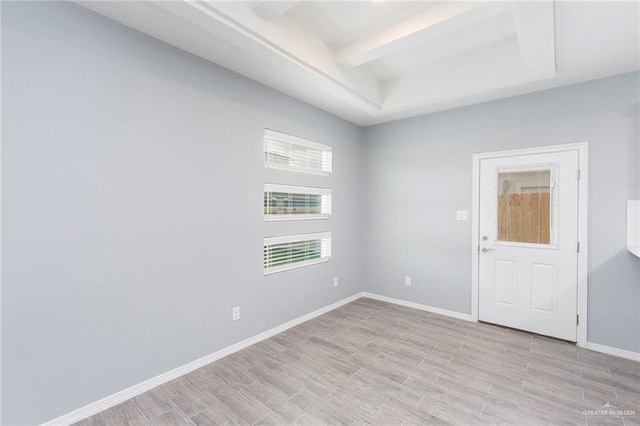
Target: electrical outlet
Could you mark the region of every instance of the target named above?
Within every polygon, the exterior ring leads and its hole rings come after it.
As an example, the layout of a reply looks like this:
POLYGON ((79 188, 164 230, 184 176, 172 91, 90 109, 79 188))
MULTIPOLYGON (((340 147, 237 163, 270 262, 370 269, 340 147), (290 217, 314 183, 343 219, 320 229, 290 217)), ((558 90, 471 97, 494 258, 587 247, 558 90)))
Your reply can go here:
POLYGON ((411 286, 412 284, 412 280, 410 276, 405 276, 405 285, 407 286, 411 286))
POLYGON ((240 319, 240 308, 239 306, 237 307, 232 308, 232 321, 236 321, 240 319))
POLYGON ((334 288, 339 286, 339 281, 338 277, 334 277, 333 284, 334 288))

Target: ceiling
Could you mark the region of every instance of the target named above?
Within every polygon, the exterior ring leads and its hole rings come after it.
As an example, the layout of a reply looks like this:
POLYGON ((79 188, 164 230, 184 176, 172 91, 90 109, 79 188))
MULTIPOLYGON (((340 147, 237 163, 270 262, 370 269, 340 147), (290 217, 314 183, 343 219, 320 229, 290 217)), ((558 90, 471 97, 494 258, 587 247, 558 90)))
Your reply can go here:
POLYGON ((77 3, 131 27, 363 126, 409 117, 632 71, 640 69, 639 3, 635 1, 515 1, 505 2, 481 0, 471 2, 455 1, 265 1, 134 0, 130 1, 81 1, 77 3))

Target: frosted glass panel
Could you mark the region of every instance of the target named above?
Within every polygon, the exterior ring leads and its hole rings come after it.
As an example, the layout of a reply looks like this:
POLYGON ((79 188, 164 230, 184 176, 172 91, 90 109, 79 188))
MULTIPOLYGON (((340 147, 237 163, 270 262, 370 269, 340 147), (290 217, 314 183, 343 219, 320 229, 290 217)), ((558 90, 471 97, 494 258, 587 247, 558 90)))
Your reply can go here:
POLYGON ((498 173, 498 241, 546 244, 550 244, 551 226, 551 171, 547 169, 532 171, 504 172, 498 173))

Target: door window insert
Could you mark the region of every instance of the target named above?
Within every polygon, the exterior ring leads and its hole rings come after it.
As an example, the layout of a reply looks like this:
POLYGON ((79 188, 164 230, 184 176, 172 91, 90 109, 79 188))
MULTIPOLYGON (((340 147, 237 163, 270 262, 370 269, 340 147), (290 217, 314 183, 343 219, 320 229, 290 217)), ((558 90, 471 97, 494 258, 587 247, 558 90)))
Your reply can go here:
POLYGON ((554 205, 555 173, 553 164, 545 167, 533 167, 507 170, 503 169, 497 169, 497 227, 498 243, 519 243, 552 246, 555 240, 556 218, 556 209, 554 205))

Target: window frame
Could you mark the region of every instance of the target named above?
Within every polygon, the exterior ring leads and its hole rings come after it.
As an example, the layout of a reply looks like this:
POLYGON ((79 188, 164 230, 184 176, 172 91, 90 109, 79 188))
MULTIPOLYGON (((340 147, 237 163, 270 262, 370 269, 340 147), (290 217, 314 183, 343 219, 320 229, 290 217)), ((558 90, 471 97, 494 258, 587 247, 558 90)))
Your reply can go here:
POLYGON ((278 170, 283 170, 307 174, 327 176, 331 176, 332 172, 332 147, 295 136, 276 131, 269 129, 265 129, 264 133, 263 144, 264 166, 266 168, 278 170), (327 169, 315 170, 315 169, 300 167, 293 167, 289 165, 284 165, 269 161, 267 154, 276 154, 269 149, 269 141, 276 141, 287 144, 322 151, 322 164, 327 164, 327 169))
MULTIPOLYGON (((559 164, 555 162, 550 163, 533 163, 524 165, 521 167, 501 167, 496 169, 496 192, 498 190, 500 173, 507 173, 530 172, 540 170, 548 170, 550 173, 550 185, 549 189, 550 199, 550 241, 548 244, 540 243, 503 241, 498 238, 493 243, 498 246, 515 247, 520 247, 555 250, 559 250, 558 241, 559 217, 558 213, 559 209, 557 204, 558 196, 557 198, 559 164)), ((499 235, 498 220, 496 222, 496 238, 499 235)), ((498 216, 499 212, 496 212, 496 219, 498 216)), ((498 194, 498 191, 496 194, 496 203, 498 194)))
POLYGON ((332 212, 332 190, 328 188, 297 186, 265 183, 264 187, 263 198, 268 193, 284 193, 302 195, 319 195, 322 197, 321 202, 321 209, 326 208, 326 212, 305 214, 264 214, 263 208, 264 222, 281 221, 310 220, 326 220, 331 218, 332 212))
POLYGON ((280 272, 301 268, 308 266, 329 262, 331 258, 332 232, 322 232, 320 233, 315 233, 291 235, 271 237, 265 237, 263 245, 263 273, 265 276, 280 272), (264 254, 269 246, 280 244, 309 241, 314 241, 319 239, 321 246, 321 250, 320 257, 303 261, 289 263, 273 267, 266 267, 264 260, 264 254))

